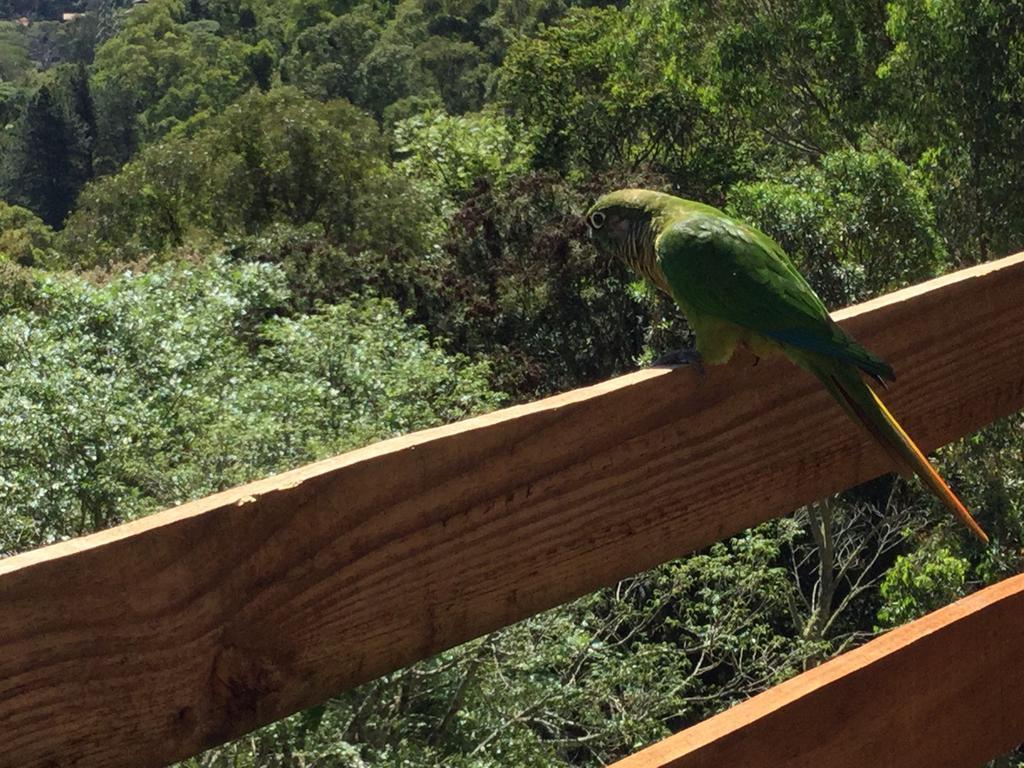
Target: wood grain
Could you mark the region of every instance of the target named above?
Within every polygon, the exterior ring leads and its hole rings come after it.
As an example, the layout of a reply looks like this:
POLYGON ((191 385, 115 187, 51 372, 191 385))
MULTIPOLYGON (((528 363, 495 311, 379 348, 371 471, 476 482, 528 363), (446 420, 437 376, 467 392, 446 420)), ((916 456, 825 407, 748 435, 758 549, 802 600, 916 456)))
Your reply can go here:
MULTIPOLYGON (((525 406, 392 440, 186 505, 98 534, 0 561, 0 766, 157 766, 198 752, 360 683, 674 557, 680 556, 885 471, 887 458, 850 423, 813 379, 783 361, 736 361, 700 378, 691 370, 641 372, 525 406)), ((901 380, 885 394, 891 408, 927 450, 1024 407, 1024 254, 911 288, 840 314, 858 338, 893 363, 901 380)))
POLYGON ((617 763, 611 768, 719 768, 726 765, 750 768, 864 768, 974 768, 1024 742, 1024 667, 1020 650, 1024 645, 1024 576, 1013 577, 881 637, 617 763))

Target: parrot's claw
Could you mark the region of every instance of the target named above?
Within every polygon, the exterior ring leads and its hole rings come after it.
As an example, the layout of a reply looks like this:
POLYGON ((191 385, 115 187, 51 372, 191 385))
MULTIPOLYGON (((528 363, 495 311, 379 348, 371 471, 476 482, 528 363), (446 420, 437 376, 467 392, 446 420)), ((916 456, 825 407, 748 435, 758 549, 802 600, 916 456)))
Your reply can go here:
POLYGON ((679 349, 660 356, 651 363, 651 367, 657 367, 678 368, 684 366, 692 366, 702 378, 706 375, 702 359, 699 353, 691 349, 679 349))

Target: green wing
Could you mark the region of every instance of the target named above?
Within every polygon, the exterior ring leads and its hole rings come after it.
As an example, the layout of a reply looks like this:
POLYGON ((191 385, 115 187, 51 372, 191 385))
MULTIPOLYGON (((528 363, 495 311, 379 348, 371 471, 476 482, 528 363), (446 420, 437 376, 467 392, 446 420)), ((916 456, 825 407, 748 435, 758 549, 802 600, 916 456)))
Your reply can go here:
POLYGON ((723 215, 700 211, 681 218, 666 228, 657 241, 658 262, 675 297, 691 311, 730 322, 753 331, 786 347, 848 362, 877 378, 895 379, 890 366, 854 342, 831 318, 825 306, 778 245, 765 234, 723 215))

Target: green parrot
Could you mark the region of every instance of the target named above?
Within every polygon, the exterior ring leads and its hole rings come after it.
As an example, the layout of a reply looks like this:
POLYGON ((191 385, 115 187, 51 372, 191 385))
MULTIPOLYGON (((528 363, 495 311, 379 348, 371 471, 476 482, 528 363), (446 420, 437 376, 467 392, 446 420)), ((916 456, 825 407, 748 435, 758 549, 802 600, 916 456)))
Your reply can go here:
POLYGON ((863 372, 879 383, 896 380, 891 366, 855 342, 830 316, 825 306, 777 243, 761 232, 707 205, 648 190, 624 189, 601 196, 586 214, 591 237, 600 251, 614 255, 675 300, 695 333, 697 358, 709 364, 727 363, 738 345, 744 345, 760 358, 780 353, 818 378, 848 415, 867 429, 889 454, 903 474, 917 473, 927 487, 985 543, 987 535, 862 377, 863 372))

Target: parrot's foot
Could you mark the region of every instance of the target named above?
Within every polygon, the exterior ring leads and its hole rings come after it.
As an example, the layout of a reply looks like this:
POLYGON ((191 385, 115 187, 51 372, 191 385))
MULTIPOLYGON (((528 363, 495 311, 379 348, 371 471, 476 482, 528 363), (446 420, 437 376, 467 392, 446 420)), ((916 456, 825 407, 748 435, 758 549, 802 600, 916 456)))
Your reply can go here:
POLYGON ((702 358, 700 354, 694 350, 685 348, 670 352, 660 356, 653 361, 651 367, 661 367, 676 368, 684 366, 692 366, 702 378, 705 376, 705 371, 702 358))

